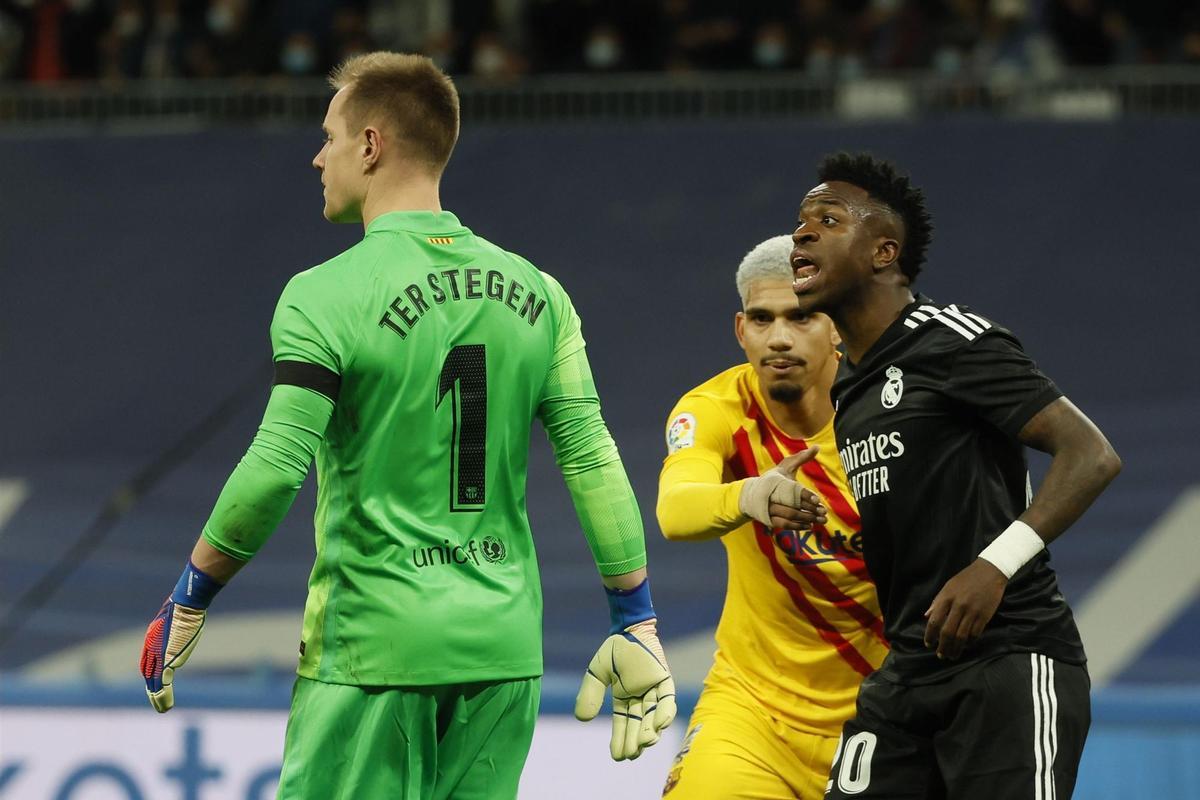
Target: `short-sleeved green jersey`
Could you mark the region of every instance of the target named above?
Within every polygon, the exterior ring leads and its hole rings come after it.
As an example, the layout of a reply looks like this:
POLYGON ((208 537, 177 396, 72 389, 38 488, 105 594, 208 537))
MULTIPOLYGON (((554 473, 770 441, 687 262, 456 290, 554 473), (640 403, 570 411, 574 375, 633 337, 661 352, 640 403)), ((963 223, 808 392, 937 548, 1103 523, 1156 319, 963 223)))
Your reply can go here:
POLYGON ((365 685, 417 685, 527 677, 541 674, 542 597, 526 506, 526 474, 530 432, 553 364, 584 347, 578 318, 561 285, 525 260, 472 234, 449 212, 404 212, 385 214, 370 223, 363 241, 334 259, 292 278, 281 297, 271 329, 275 360, 314 363, 341 376, 336 405, 317 454, 318 495, 315 519, 317 551, 304 618, 299 674, 321 681, 365 685))

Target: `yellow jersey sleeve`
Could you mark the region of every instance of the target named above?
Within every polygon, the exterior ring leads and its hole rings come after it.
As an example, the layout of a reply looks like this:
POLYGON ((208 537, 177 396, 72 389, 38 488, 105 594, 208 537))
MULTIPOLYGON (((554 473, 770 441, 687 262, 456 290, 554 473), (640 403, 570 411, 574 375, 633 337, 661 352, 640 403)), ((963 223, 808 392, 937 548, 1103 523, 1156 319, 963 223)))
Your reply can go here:
POLYGON ((676 405, 667 421, 666 436, 668 453, 661 472, 656 510, 660 527, 665 537, 672 540, 692 541, 716 538, 745 524, 748 518, 739 510, 738 501, 744 480, 725 482, 725 463, 733 454, 732 426, 725 413, 713 399, 697 394, 688 394, 676 405))

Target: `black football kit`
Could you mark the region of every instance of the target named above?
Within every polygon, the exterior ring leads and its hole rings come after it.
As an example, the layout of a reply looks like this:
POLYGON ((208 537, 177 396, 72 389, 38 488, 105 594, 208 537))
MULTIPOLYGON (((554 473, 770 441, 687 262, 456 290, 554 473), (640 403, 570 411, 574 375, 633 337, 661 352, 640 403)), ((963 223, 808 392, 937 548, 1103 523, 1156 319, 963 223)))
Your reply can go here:
POLYGON ((878 592, 891 654, 860 690, 856 717, 847 723, 827 793, 828 798, 1026 798, 1068 800, 1091 716, 1085 655, 1071 611, 1060 592, 1045 549, 1011 577, 997 611, 980 637, 956 660, 941 660, 924 645, 925 614, 939 590, 1028 508, 1031 490, 1020 430, 1034 415, 1063 395, 1008 331, 963 305, 941 305, 919 294, 855 365, 844 360, 833 390, 837 447, 862 519, 864 556, 878 592))

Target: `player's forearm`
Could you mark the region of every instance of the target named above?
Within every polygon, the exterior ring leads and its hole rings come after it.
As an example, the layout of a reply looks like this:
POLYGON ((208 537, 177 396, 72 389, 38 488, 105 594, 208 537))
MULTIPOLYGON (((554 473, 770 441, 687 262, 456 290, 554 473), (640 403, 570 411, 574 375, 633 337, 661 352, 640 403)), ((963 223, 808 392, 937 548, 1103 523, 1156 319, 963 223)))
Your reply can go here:
POLYGON ((1022 430, 1020 435, 1023 442, 1052 455, 1051 464, 1029 507, 1019 518, 1028 525, 1047 543, 1051 542, 1077 520, 1121 470, 1121 462, 1111 445, 1095 425, 1065 398, 1060 398, 1035 415, 1022 430))
POLYGON ((216 550, 233 559, 244 562, 252 557, 276 528, 291 505, 303 481, 332 413, 333 403, 319 394, 295 386, 275 386, 262 423, 249 449, 228 480, 203 531, 203 539, 216 550))
POLYGON ((656 511, 660 528, 667 539, 674 541, 700 541, 719 537, 745 524, 749 518, 739 510, 738 500, 744 481, 721 483, 719 474, 706 463, 697 461, 679 461, 666 466, 661 477, 656 511))
POLYGON ((618 576, 638 570, 646 565, 644 533, 639 506, 620 459, 614 462, 582 472, 564 475, 578 518, 600 574, 605 577, 618 576))
POLYGON ((568 354, 552 367, 546 381, 539 413, 570 494, 590 549, 602 576, 615 576, 642 568, 646 564, 644 533, 639 508, 613 439, 601 415, 599 402, 585 350, 581 348, 568 354))
POLYGON ((633 571, 615 575, 603 576, 602 581, 603 585, 610 589, 631 590, 637 588, 640 584, 648 578, 648 572, 644 566, 633 571))
POLYGON ((303 480, 303 474, 297 478, 294 473, 265 460, 251 448, 226 483, 202 532, 203 539, 216 549, 233 558, 247 561, 260 549, 290 508, 303 480))
POLYGON ((601 415, 598 399, 582 397, 556 401, 551 411, 543 414, 542 421, 554 450, 557 464, 565 477, 593 470, 620 461, 616 445, 601 415))
POLYGON ((247 562, 227 555, 214 547, 201 535, 198 539, 191 554, 191 562, 198 569, 221 584, 226 584, 247 562))

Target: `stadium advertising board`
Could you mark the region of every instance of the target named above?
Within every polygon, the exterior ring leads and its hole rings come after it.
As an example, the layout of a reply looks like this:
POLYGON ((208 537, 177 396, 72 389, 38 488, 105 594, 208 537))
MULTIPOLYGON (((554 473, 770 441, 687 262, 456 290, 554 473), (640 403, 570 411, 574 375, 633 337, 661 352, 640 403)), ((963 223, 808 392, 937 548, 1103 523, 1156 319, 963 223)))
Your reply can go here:
MULTIPOLYGON (((269 800, 274 799, 287 714, 280 711, 177 711, 161 716, 142 709, 66 709, 0 708, 0 800, 269 800)), ((657 795, 678 744, 679 725, 635 762, 615 764, 608 757, 609 726, 598 723, 585 726, 568 717, 544 715, 539 721, 521 787, 520 798, 567 796, 575 798, 610 798, 619 792, 628 796, 657 795)))

